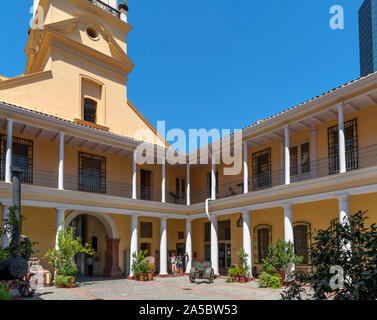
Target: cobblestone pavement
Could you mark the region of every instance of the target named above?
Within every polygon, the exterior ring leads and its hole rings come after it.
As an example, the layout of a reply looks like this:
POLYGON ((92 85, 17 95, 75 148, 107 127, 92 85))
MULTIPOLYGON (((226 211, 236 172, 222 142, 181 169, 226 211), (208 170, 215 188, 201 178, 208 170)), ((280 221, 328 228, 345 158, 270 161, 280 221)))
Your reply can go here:
POLYGON ((214 284, 209 284, 205 282, 190 283, 187 276, 176 278, 158 278, 151 282, 146 282, 132 281, 123 279, 89 278, 82 279, 77 281, 75 288, 71 289, 62 289, 51 287, 37 290, 35 296, 24 300, 279 300, 282 290, 278 290, 258 288, 258 281, 252 281, 245 284, 235 283, 225 283, 225 279, 216 279, 214 284))

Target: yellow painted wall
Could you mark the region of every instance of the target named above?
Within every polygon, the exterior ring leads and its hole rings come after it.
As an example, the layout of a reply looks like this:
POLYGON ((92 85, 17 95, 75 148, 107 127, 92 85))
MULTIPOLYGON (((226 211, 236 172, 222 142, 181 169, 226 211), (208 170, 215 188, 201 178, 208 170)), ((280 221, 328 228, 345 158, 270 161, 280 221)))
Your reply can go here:
POLYGON ((181 243, 185 244, 186 243, 186 239, 185 237, 186 233, 185 226, 185 221, 183 220, 172 219, 168 219, 167 224, 167 236, 168 250, 176 250, 176 245, 177 243, 181 243), (178 237, 178 233, 183 231, 184 235, 184 239, 179 239, 178 237))
POLYGON ((359 195, 350 197, 350 213, 353 214, 358 212, 359 211, 363 211, 361 212, 367 211, 366 215, 368 218, 365 225, 369 226, 374 223, 376 223, 377 225, 377 193, 373 193, 371 194, 359 195))
POLYGON ((22 226, 22 233, 30 238, 31 242, 39 242, 32 248, 37 251, 33 256, 41 259, 41 264, 44 268, 50 270, 48 271, 53 272, 53 269, 46 259, 43 258, 46 253, 48 249, 50 249, 55 246, 56 228, 56 210, 47 208, 23 207, 21 212, 25 219, 22 226))

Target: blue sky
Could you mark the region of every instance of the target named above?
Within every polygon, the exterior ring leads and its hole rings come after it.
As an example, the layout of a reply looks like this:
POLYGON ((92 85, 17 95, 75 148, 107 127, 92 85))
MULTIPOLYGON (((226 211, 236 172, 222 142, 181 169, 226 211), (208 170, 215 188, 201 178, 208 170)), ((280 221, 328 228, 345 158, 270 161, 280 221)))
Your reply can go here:
MULTIPOLYGON (((188 0, 184 1, 170 0, 127 0, 130 8, 129 23, 133 26, 128 39, 129 56, 135 63, 135 67, 129 77, 128 96, 154 126, 158 120, 166 120, 167 129, 180 128, 186 131, 190 128, 207 128, 230 129, 241 128, 309 99, 328 90, 359 77, 358 25, 357 12, 363 0, 277 0, 263 1, 241 0, 188 0), (345 13, 345 29, 333 31, 329 26, 330 8, 334 5, 342 5, 345 13)), ((24 48, 27 40, 27 30, 30 17, 29 10, 33 0, 2 1, 2 40, 6 45, 0 53, 0 75, 13 76, 23 73, 25 64, 24 48)))

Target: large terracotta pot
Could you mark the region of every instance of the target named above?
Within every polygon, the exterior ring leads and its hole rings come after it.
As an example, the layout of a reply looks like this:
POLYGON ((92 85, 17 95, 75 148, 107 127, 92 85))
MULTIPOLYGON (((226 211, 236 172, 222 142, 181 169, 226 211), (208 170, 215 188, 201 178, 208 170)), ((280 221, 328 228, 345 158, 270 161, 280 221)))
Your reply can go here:
POLYGON ((149 271, 148 274, 148 281, 153 281, 154 273, 153 271, 149 271))
POLYGON ((146 281, 146 277, 145 274, 140 274, 140 281, 146 281))
POLYGON ((239 278, 240 283, 246 283, 247 281, 247 279, 246 274, 241 274, 240 273, 239 278))

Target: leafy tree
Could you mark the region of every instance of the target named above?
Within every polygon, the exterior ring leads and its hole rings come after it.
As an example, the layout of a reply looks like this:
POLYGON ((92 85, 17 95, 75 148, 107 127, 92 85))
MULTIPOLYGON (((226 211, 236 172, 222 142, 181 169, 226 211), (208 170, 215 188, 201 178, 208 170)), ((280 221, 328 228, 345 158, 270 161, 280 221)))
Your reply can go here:
POLYGON ((289 263, 300 264, 304 258, 294 254, 294 247, 293 243, 289 242, 285 242, 284 240, 279 239, 276 243, 269 245, 267 257, 263 261, 264 265, 272 266, 278 271, 286 269, 289 263))
POLYGON ((296 274, 296 279, 291 281, 286 288, 281 297, 286 300, 318 299, 353 300, 377 300, 377 229, 376 224, 366 227, 366 212, 360 211, 342 223, 338 223, 325 230, 319 230, 314 237, 312 235, 313 241, 309 253, 311 264, 311 274, 306 274, 300 273, 296 274), (303 284, 308 284, 313 288, 309 292, 303 288, 303 284), (343 271, 341 274, 339 270, 343 271))
POLYGON ((77 272, 77 266, 74 264, 73 259, 77 253, 83 253, 94 256, 95 252, 88 243, 82 244, 82 239, 79 237, 74 238, 72 228, 64 229, 63 225, 63 221, 61 221, 61 226, 58 232, 57 243, 57 247, 47 251, 45 258, 49 259, 49 263, 53 266, 58 273, 61 273, 65 276, 74 276, 77 272))

